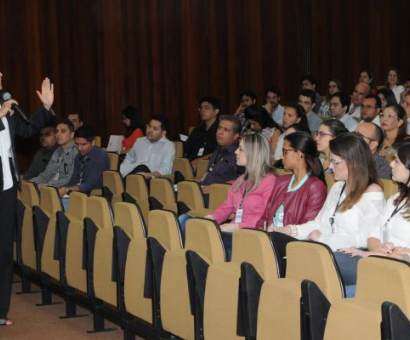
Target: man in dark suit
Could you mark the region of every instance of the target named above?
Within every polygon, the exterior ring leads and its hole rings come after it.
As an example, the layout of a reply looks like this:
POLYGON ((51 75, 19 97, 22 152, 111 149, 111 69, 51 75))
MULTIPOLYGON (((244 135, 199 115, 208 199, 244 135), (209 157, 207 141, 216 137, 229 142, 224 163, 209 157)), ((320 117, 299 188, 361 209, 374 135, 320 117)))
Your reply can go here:
MULTIPOLYGON (((13 272, 12 268, 13 250, 13 234, 15 227, 15 222, 18 184, 19 179, 17 167, 16 155, 14 141, 14 135, 19 135, 23 137, 29 137, 38 133, 54 116, 54 113, 50 110, 54 100, 54 88, 47 77, 42 84, 41 92, 37 90, 37 94, 44 105, 27 122, 14 112, 11 105, 18 103, 13 99, 1 103, 0 112, 0 222, 0 312, 0 325, 12 325, 13 321, 7 318, 10 304, 11 290, 13 272)), ((0 71, 0 90, 2 90, 2 74, 0 71)))

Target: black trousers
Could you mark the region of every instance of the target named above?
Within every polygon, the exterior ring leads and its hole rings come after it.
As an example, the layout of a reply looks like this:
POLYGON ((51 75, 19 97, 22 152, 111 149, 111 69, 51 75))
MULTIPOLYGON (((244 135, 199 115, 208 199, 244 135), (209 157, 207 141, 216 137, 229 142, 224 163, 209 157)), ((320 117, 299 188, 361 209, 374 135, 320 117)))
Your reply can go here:
POLYGON ((12 188, 4 191, 0 191, 0 319, 6 318, 9 310, 10 305, 13 271, 13 237, 15 229, 16 217, 17 193, 17 186, 14 184, 12 188))

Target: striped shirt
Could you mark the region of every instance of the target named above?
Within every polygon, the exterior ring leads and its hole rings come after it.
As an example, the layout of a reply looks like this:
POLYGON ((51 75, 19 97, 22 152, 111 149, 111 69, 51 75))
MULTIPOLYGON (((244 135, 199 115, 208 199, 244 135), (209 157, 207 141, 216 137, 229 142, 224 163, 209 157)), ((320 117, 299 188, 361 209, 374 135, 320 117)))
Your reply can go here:
POLYGON ((31 182, 39 184, 44 184, 48 186, 52 186, 59 187, 67 185, 73 173, 74 169, 74 161, 78 153, 78 151, 73 142, 70 146, 65 149, 63 149, 60 145, 53 154, 51 159, 46 168, 40 175, 30 180, 31 182))

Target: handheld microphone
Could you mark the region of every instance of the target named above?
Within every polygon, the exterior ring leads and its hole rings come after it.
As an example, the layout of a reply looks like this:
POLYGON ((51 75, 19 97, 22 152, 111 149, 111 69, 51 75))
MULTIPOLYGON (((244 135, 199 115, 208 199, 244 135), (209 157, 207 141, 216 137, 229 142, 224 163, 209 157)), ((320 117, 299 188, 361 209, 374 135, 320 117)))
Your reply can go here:
MULTIPOLYGON (((29 122, 29 120, 25 114, 19 107, 19 106, 13 103, 11 106, 11 108, 17 112, 20 116, 21 117, 27 122, 29 122)), ((3 93, 2 94, 2 98, 1 98, 3 102, 8 100, 12 99, 11 95, 9 92, 5 92, 3 93)))

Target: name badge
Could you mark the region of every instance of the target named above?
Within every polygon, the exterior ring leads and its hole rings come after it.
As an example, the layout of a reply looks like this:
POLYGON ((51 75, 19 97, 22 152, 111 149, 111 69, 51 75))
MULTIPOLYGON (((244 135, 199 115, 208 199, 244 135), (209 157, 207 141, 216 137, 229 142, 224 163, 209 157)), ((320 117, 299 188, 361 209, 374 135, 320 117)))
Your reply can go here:
POLYGON ((204 148, 203 147, 199 149, 197 156, 199 157, 203 156, 204 152, 204 148))
POLYGON ((279 213, 278 216, 277 221, 276 219, 277 225, 276 223, 275 227, 283 227, 284 216, 284 212, 283 211, 279 213))
POLYGON ((241 208, 239 209, 237 209, 235 216, 235 223, 241 223, 243 218, 243 209, 241 208))

